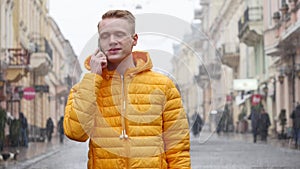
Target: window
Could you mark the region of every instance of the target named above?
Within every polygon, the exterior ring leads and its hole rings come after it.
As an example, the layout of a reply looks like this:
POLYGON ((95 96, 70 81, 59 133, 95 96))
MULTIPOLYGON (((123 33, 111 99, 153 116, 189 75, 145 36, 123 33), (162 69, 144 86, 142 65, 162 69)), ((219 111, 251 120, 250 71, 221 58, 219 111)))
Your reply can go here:
POLYGON ((272 0, 268 0, 268 27, 270 28, 272 25, 272 12, 273 14, 272 9, 272 0))

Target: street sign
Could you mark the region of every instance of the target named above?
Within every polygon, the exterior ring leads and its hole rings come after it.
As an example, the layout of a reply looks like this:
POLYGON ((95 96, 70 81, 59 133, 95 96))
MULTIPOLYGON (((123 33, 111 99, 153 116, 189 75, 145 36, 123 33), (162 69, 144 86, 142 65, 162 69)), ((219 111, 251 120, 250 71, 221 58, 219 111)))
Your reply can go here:
POLYGON ((246 91, 257 90, 258 86, 258 82, 257 79, 234 79, 233 82, 233 89, 236 90, 244 90, 246 91))
POLYGON ((26 87, 25 89, 24 87, 23 94, 23 98, 27 100, 31 100, 35 98, 35 93, 36 93, 34 88, 32 87, 26 87))
POLYGON ((49 86, 47 85, 35 85, 34 88, 35 88, 35 92, 49 93, 49 86))

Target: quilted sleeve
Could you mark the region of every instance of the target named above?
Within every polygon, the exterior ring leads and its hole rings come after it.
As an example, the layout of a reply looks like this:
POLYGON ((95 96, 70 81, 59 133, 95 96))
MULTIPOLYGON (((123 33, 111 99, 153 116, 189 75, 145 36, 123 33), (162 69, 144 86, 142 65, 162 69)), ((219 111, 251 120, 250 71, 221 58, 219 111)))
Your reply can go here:
POLYGON ((166 156, 167 158, 168 168, 173 169, 191 169, 190 158, 190 150, 189 129, 186 114, 183 108, 180 94, 175 86, 169 78, 167 85, 166 94, 166 102, 164 107, 163 118, 164 122, 163 123, 163 135, 164 139, 166 156))
POLYGON ((92 133, 94 126, 94 120, 95 114, 98 110, 96 99, 97 93, 99 93, 100 85, 102 80, 101 76, 91 73, 87 73, 79 83, 72 87, 68 99, 65 109, 64 124, 63 122, 65 135, 70 139, 82 142, 86 141, 92 133))

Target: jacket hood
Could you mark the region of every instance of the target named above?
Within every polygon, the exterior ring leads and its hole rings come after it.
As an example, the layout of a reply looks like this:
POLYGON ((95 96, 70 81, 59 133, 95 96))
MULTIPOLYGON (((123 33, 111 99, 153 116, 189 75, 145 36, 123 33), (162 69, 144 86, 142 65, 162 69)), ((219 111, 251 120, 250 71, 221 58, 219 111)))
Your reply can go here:
MULTIPOLYGON (((133 74, 137 74, 141 72, 149 70, 153 67, 151 59, 148 52, 142 51, 136 51, 132 52, 132 53, 134 61, 136 67, 128 69, 127 73, 133 74)), ((90 63, 91 55, 87 57, 84 63, 85 68, 90 71, 90 63)), ((110 75, 114 74, 115 71, 108 71, 108 69, 106 68, 104 69, 103 70, 103 75, 110 75)))

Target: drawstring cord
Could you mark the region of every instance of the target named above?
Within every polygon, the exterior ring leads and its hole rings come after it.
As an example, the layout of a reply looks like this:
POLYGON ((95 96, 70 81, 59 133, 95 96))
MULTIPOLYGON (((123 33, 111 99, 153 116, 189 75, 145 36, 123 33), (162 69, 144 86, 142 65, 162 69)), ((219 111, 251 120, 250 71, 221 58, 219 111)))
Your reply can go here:
POLYGON ((120 139, 128 139, 128 135, 126 133, 126 129, 123 129, 121 135, 120 134, 120 139))

